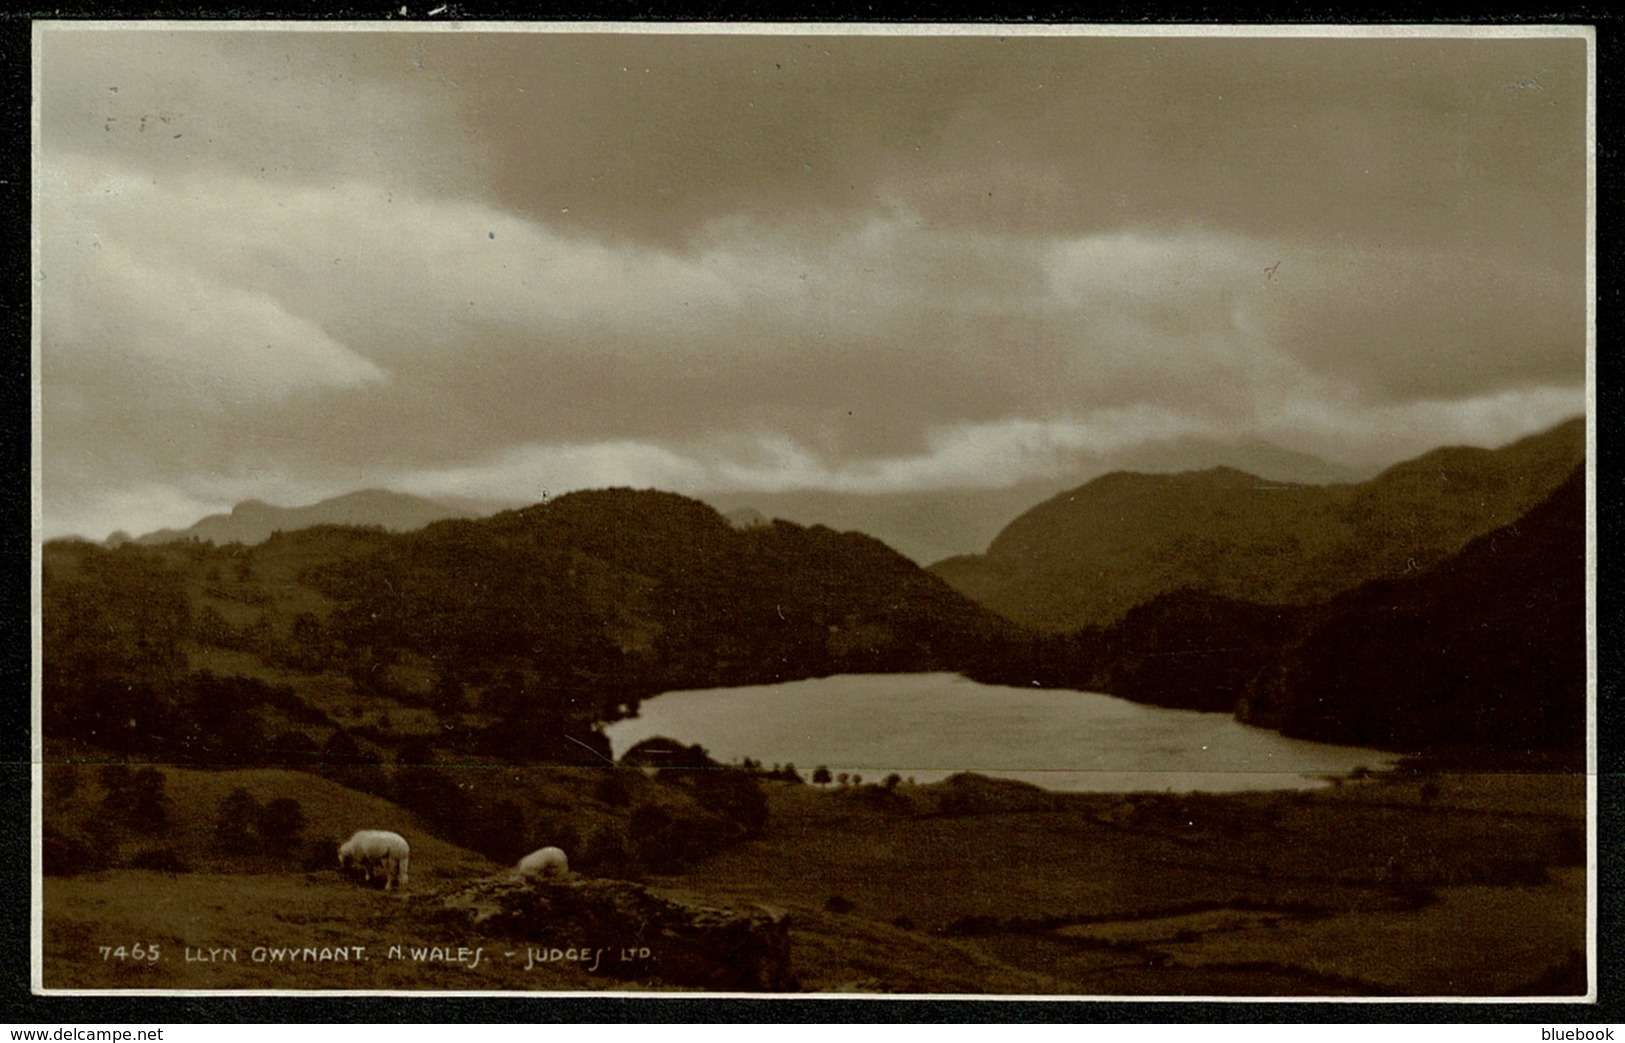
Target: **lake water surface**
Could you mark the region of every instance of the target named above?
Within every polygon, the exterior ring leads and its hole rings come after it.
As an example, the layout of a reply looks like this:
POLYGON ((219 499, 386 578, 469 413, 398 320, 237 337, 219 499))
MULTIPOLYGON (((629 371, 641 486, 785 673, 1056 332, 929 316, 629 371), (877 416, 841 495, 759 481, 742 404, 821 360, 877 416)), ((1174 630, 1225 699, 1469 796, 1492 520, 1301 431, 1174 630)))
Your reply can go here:
POLYGON ((1375 770, 1391 766, 1395 758, 1386 752, 1296 740, 1239 723, 1230 715, 1158 708, 1095 693, 986 686, 953 674, 928 674, 846 675, 773 685, 672 692, 642 702, 640 717, 611 724, 606 733, 618 757, 644 738, 663 736, 704 747, 720 762, 753 758, 767 765, 793 763, 805 778, 819 765, 877 782, 892 772, 925 784, 965 770, 1026 781, 1054 790, 1107 792, 1156 791, 1226 791, 1310 788, 1362 765, 1375 770))

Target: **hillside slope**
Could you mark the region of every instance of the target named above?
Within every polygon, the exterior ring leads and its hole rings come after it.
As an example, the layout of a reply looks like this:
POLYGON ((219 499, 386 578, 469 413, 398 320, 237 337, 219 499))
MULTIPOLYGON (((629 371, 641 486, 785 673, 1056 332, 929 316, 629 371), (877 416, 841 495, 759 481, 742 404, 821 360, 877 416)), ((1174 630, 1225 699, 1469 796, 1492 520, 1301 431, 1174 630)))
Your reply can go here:
POLYGON ((1577 468, 1553 494, 1515 522, 1478 538, 1456 555, 1413 577, 1368 583, 1335 599, 1302 640, 1261 674, 1242 707, 1242 718, 1298 737, 1389 746, 1447 745, 1583 749, 1586 730, 1586 518, 1584 473, 1577 468))
POLYGON ((1137 701, 1188 709, 1235 712, 1241 720, 1301 738, 1413 751, 1454 747, 1505 763, 1510 751, 1583 751, 1586 725, 1585 469, 1577 467, 1551 495, 1511 524, 1495 529, 1434 565, 1395 578, 1370 581, 1318 605, 1260 604, 1184 588, 1155 596, 1110 625, 1041 638, 1026 659, 1010 658, 976 674, 979 680, 1096 690, 1137 701))
POLYGON ((1271 482, 1227 468, 1173 475, 1114 473, 1038 505, 1007 525, 984 554, 947 559, 930 570, 970 597, 1017 622, 1055 632, 1114 622, 1135 605, 1180 587, 1251 602, 1305 605, 1325 600, 1368 580, 1411 572, 1440 561, 1476 537, 1514 520, 1548 495, 1584 457, 1584 423, 1578 419, 1496 450, 1447 448, 1395 466, 1365 483, 1323 486, 1271 482))
POLYGON ((408 534, 330 526, 283 532, 254 547, 189 542, 105 549, 83 541, 49 542, 43 555, 44 715, 47 738, 181 762, 248 762, 280 733, 283 758, 323 743, 340 727, 383 749, 414 741, 522 763, 599 763, 609 752, 598 726, 634 712, 640 700, 663 690, 781 682, 836 673, 959 670, 1022 638, 1019 630, 871 537, 779 522, 739 529, 707 505, 674 494, 620 489, 578 493, 487 519, 445 520, 408 534))

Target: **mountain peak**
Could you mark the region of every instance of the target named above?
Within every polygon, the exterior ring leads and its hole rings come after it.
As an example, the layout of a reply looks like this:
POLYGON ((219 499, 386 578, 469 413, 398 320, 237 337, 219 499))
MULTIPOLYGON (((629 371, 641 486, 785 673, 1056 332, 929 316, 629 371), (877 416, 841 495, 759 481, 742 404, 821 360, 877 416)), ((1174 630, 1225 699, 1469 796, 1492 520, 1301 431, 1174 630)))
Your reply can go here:
POLYGON ((247 545, 259 544, 278 531, 293 531, 321 524, 381 528, 392 531, 411 531, 440 520, 474 516, 473 512, 408 494, 379 489, 366 489, 325 499, 305 506, 279 507, 254 498, 237 503, 230 512, 207 516, 185 530, 161 530, 139 537, 136 542, 149 545, 189 539, 217 543, 241 543, 247 545))

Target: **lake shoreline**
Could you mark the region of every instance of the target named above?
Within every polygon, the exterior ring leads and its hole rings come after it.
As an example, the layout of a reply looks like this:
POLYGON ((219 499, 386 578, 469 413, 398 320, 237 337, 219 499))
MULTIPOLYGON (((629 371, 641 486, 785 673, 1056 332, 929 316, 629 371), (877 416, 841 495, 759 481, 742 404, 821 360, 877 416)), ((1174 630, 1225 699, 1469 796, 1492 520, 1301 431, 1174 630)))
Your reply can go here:
POLYGON ((843 675, 766 685, 668 692, 642 701, 639 716, 611 723, 604 732, 618 758, 639 741, 659 736, 702 746, 721 763, 793 764, 808 780, 815 768, 873 783, 892 775, 926 784, 966 771, 1032 783, 1055 792, 1229 792, 1320 788, 1327 778, 1396 767, 1399 753, 1289 739, 1274 731, 1240 723, 1233 715, 1158 707, 1099 693, 1068 689, 1027 689, 980 683, 953 673, 843 675))

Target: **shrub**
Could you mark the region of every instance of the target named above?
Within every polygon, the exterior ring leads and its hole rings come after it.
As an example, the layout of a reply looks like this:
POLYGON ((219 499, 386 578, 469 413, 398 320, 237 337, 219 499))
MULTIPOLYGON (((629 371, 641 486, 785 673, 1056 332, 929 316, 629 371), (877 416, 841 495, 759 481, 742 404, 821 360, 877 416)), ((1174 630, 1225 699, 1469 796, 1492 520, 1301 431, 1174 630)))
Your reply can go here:
POLYGON ((50 876, 71 876, 103 868, 106 863, 104 850, 91 845, 82 838, 47 827, 42 837, 42 857, 44 874, 50 876))
POLYGON ((191 872, 192 868, 175 850, 167 848, 146 848, 136 854, 131 860, 130 864, 132 868, 164 872, 174 874, 191 872))
POLYGON ((632 859, 625 834, 618 827, 604 826, 594 830, 584 839, 579 856, 571 855, 571 868, 575 871, 601 877, 618 877, 627 875, 631 869, 632 859))
POLYGON ((711 816, 693 816, 675 817, 659 805, 642 805, 635 809, 628 824, 627 841, 630 855, 637 864, 650 872, 666 873, 679 871, 687 865, 719 849, 736 835, 726 824, 711 816))
POLYGON ((166 778, 158 769, 148 766, 135 771, 130 777, 126 807, 133 823, 139 827, 151 830, 163 826, 168 820, 170 802, 165 792, 166 778))
POLYGON ((330 836, 324 836, 307 844, 303 867, 307 872, 336 869, 338 864, 339 840, 330 836))
POLYGON ((708 768, 717 764, 700 744, 686 745, 676 740, 661 736, 656 736, 638 742, 622 756, 620 763, 627 767, 653 767, 663 769, 689 769, 708 768))
POLYGON ((628 806, 631 802, 631 792, 624 777, 615 769, 607 769, 595 786, 594 795, 597 800, 611 807, 618 808, 628 806))
POLYGON ((250 853, 258 847, 255 831, 263 813, 262 805, 245 789, 237 786, 221 803, 218 812, 215 834, 217 842, 226 851, 239 854, 250 853))
POLYGON ((278 797, 266 804, 257 817, 256 828, 262 842, 273 849, 273 853, 285 854, 295 847, 307 821, 300 804, 296 799, 288 797, 278 797))
POLYGON ((695 772, 694 793, 701 806, 736 824, 748 835, 758 835, 769 817, 767 800, 756 777, 745 770, 728 769, 695 772))
POLYGON ((824 904, 825 911, 837 914, 846 914, 856 909, 856 904, 837 893, 829 897, 824 904))
POLYGON ((126 763, 118 762, 105 764, 98 773, 98 779, 105 792, 103 803, 111 810, 123 810, 133 772, 126 763))

